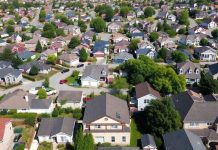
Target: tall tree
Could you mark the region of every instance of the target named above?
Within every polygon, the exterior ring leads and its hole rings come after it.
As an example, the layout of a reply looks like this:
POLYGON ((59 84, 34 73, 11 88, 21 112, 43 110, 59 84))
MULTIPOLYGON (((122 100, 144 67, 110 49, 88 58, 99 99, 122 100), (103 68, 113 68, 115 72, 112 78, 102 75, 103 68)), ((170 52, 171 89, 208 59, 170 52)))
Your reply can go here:
POLYGON ((39 70, 37 66, 33 65, 30 70, 29 73, 29 75, 33 75, 33 76, 38 74, 39 72, 39 70))
POLYGON ((121 7, 120 11, 120 15, 123 17, 127 17, 127 14, 130 12, 131 8, 127 6, 122 6, 124 7, 121 7))
POLYGON ((144 14, 145 18, 147 18, 153 16, 155 14, 155 10, 151 7, 147 7, 146 9, 145 7, 144 14))
POLYGON ((180 63, 178 62, 182 62, 188 59, 188 57, 180 51, 178 50, 174 51, 172 54, 172 58, 175 62, 180 63))
POLYGON ((203 72, 201 74, 200 84, 199 82, 199 88, 201 92, 201 93, 206 94, 218 93, 218 80, 213 79, 211 76, 203 72))
POLYGON ((80 55, 79 59, 82 63, 83 62, 87 61, 88 58, 88 54, 84 48, 82 48, 79 52, 79 57, 80 55))
POLYGON ((83 150, 83 145, 84 147, 83 143, 84 145, 84 139, 82 127, 81 126, 78 132, 77 132, 74 145, 75 145, 74 148, 75 146, 75 150, 83 150))
POLYGON ((43 48, 42 47, 40 41, 38 40, 35 50, 37 52, 41 53, 43 48))
POLYGON ((149 37, 151 42, 152 42, 156 41, 159 37, 159 34, 156 32, 151 32, 149 37))
POLYGON ((70 43, 68 44, 68 48, 69 48, 73 49, 81 43, 80 39, 77 37, 72 37, 70 43))
POLYGON ((94 28, 95 31, 99 33, 104 31, 106 27, 106 23, 105 22, 101 17, 98 17, 96 18, 92 20, 91 19, 90 25, 93 29, 94 28))
POLYGON ((138 45, 136 44, 140 43, 140 39, 132 39, 130 43, 129 48, 132 53, 134 53, 135 50, 138 49, 138 45))
POLYGON ((179 23, 185 25, 189 25, 189 14, 187 10, 185 10, 181 12, 179 19, 179 23))

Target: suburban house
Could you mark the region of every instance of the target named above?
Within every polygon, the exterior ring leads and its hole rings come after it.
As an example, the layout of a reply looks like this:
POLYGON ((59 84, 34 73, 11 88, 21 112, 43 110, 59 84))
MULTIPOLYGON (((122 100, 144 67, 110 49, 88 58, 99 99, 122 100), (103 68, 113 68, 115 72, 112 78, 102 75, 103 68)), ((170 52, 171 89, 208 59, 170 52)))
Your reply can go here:
POLYGON ((145 48, 141 49, 137 49, 135 52, 138 59, 140 55, 144 55, 149 57, 149 58, 153 59, 157 56, 157 52, 155 50, 147 49, 149 48, 145 48))
POLYGON ((51 99, 37 99, 36 95, 30 94, 28 92, 18 89, 13 92, 6 95, 0 102, 0 110, 9 110, 14 109, 18 111, 16 112, 23 113, 39 113, 37 114, 48 113, 48 114, 52 113, 54 106, 51 99))
POLYGON ((111 38, 113 42, 113 43, 117 43, 121 41, 129 41, 129 38, 126 36, 120 33, 115 32, 113 33, 112 34, 111 38))
POLYGON ((81 78, 81 85, 86 87, 97 87, 101 85, 102 84, 108 83, 107 82, 108 72, 109 72, 108 70, 108 66, 104 65, 88 65, 90 66, 86 66, 86 67, 81 78))
POLYGON ((209 70, 209 72, 208 70, 209 74, 214 78, 212 79, 218 79, 218 63, 214 63, 216 64, 212 64, 208 66, 209 70))
POLYGON ((206 150, 206 149, 200 137, 189 131, 184 129, 180 129, 180 130, 170 132, 163 135, 164 146, 165 150, 206 150))
POLYGON ((72 67, 73 66, 77 66, 79 63, 79 56, 76 54, 72 53, 68 54, 70 53, 64 53, 60 56, 59 57, 59 63, 62 65, 66 65, 72 67))
POLYGON ((186 62, 177 63, 177 73, 183 75, 185 75, 187 84, 191 84, 191 85, 195 83, 199 83, 201 77, 200 72, 201 74, 200 65, 199 63, 194 63, 190 61, 184 61, 186 62))
POLYGON ((83 92, 81 91, 68 91, 63 90, 59 91, 59 93, 57 99, 57 104, 62 107, 65 108, 72 107, 70 108, 75 109, 77 108, 81 109, 83 104, 83 92))
POLYGON ((27 63, 19 66, 18 68, 24 72, 29 73, 32 67, 35 66, 39 69, 39 73, 47 74, 53 69, 48 65, 38 61, 33 61, 28 63, 27 63))
POLYGON ((140 111, 144 110, 146 106, 148 106, 151 101, 153 100, 160 99, 161 97, 159 92, 152 88, 150 84, 147 82, 143 82, 145 83, 140 83, 135 86, 136 95, 137 103, 138 111, 140 111))
POLYGON ((22 71, 18 70, 19 69, 9 68, 2 68, 4 69, 0 69, 0 84, 3 85, 8 85, 17 84, 21 83, 23 78, 22 75, 22 71))
POLYGON ((12 68, 12 63, 8 61, 0 60, 0 69, 8 68, 12 68))
POLYGON ((129 51, 129 46, 130 42, 125 40, 121 40, 123 41, 120 41, 114 44, 114 53, 127 52, 129 51))
POLYGON ((139 49, 145 49, 143 48, 152 49, 150 50, 155 51, 155 47, 151 42, 147 40, 144 40, 139 43, 137 45, 139 49))
POLYGON ((37 134, 38 140, 40 143, 45 141, 48 142, 66 143, 69 142, 69 143, 73 143, 74 131, 76 120, 73 118, 42 118, 39 126, 37 134))
POLYGON ((36 56, 34 52, 30 51, 25 51, 17 53, 17 55, 22 61, 26 61, 30 59, 33 60, 31 59, 35 59, 36 56))
POLYGON ((101 58, 108 54, 109 54, 109 42, 107 41, 101 41, 103 40, 95 42, 92 52, 93 55, 98 58, 101 58))
POLYGON ((13 128, 11 120, 8 118, 0 118, 0 146, 2 150, 6 150, 10 148, 10 144, 13 143, 14 133, 14 128, 13 128))
POLYGON ((201 46, 203 47, 199 47, 195 48, 194 52, 198 57, 201 61, 216 61, 217 53, 218 52, 214 49, 208 46, 201 46))
POLYGON ((192 35, 187 35, 185 43, 186 45, 190 45, 199 46, 200 42, 200 38, 195 34, 190 34, 192 35))
POLYGON ((143 134, 141 138, 142 150, 157 150, 157 147, 153 136, 149 134, 143 134))
POLYGON ((85 133, 90 132, 93 136, 95 144, 100 143, 110 143, 113 145, 120 145, 124 146, 130 144, 130 119, 128 107, 126 101, 124 101, 116 97, 109 94, 106 94, 95 97, 93 100, 87 102, 86 104, 85 111, 83 119, 83 128, 85 133))
POLYGON ((36 46, 38 41, 39 41, 39 37, 36 37, 27 41, 25 41, 25 48, 29 50, 30 51, 35 51, 36 46))
POLYGON ((122 23, 120 22, 112 22, 108 24, 108 32, 114 33, 112 32, 118 32, 122 27, 122 23))
POLYGON ((130 59, 134 59, 133 55, 129 53, 125 52, 121 52, 117 54, 116 54, 113 59, 113 63, 119 64, 123 63, 128 60, 130 59))

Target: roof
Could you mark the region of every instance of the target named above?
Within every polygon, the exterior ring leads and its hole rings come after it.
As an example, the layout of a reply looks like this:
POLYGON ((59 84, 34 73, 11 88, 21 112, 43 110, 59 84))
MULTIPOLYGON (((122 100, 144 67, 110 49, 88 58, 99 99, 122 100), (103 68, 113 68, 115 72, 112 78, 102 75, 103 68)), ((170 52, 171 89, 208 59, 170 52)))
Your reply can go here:
POLYGON ((216 50, 215 50, 212 48, 208 46, 201 46, 203 47, 199 47, 195 48, 195 52, 198 53, 203 53, 207 51, 208 50, 212 51, 212 52, 217 54, 216 50))
POLYGON ((51 106, 52 102, 52 100, 50 99, 30 99, 29 102, 30 109, 47 109, 51 106))
POLYGON ((154 137, 152 135, 148 134, 143 134, 141 138, 142 148, 144 148, 144 147, 149 145, 154 147, 157 148, 156 144, 154 140, 154 137))
POLYGON ((58 97, 57 98, 57 102, 66 101, 68 103, 80 103, 82 99, 82 93, 84 92, 80 91, 59 91, 58 97))
POLYGON ((137 147, 98 147, 97 150, 141 150, 137 147))
POLYGON ((195 63, 188 61, 183 61, 185 62, 177 63, 177 69, 181 69, 183 70, 183 74, 187 77, 186 78, 196 79, 200 79, 201 78, 200 71, 200 65, 199 63, 195 63), (189 71, 191 68, 192 72, 190 73, 189 71), (198 70, 198 73, 196 73, 196 70, 198 70))
POLYGON ((201 137, 199 137, 191 132, 187 130, 182 129, 180 130, 171 132, 163 135, 163 137, 165 148, 167 150, 206 150, 206 149, 200 138, 201 137))
POLYGON ((205 137, 209 140, 213 141, 217 141, 218 139, 218 134, 215 130, 206 128, 202 129, 190 129, 188 130, 202 138, 206 138, 205 137))
POLYGON ((19 70, 20 69, 26 70, 25 71, 29 69, 33 66, 35 66, 40 70, 49 70, 51 67, 49 65, 45 64, 42 62, 37 61, 33 61, 28 63, 27 63, 19 66, 19 70))
POLYGON ((35 55, 35 53, 30 51, 22 51, 24 52, 20 52, 17 54, 19 58, 23 59, 27 59, 34 55, 35 55))
POLYGON ((0 118, 0 141, 2 141, 4 136, 5 130, 5 126, 9 121, 10 123, 10 119, 8 118, 0 118))
POLYGON ((142 48, 144 49, 137 49, 136 52, 137 55, 141 55, 142 54, 147 55, 151 50, 147 48, 142 48))
POLYGON ((80 59, 79 58, 76 54, 70 53, 72 54, 65 53, 63 54, 58 58, 61 60, 63 60, 68 62, 76 60, 80 59))
POLYGON ((0 63, 0 68, 7 68, 12 65, 12 63, 8 61, 1 60, 0 63))
POLYGON ((22 71, 17 69, 11 68, 2 68, 4 69, 0 69, 0 78, 3 78, 8 75, 12 75, 16 77, 20 76, 22 73, 22 71))
POLYGON ((109 94, 106 94, 95 97, 93 100, 87 102, 86 105, 83 121, 83 122, 88 123, 90 123, 99 119, 106 116, 119 122, 126 123, 130 123, 130 119, 129 112, 127 104, 127 102, 120 99, 116 97, 109 94))
POLYGON ((125 52, 121 52, 117 54, 113 59, 122 59, 123 60, 134 59, 133 55, 129 53, 125 52))
POLYGON ((152 88, 150 84, 147 82, 142 82, 144 83, 140 83, 135 86, 136 96, 137 99, 143 97, 143 96, 151 94, 152 95, 156 97, 156 98, 160 98, 161 97, 159 92, 152 88))
POLYGON ((100 51, 104 52, 106 47, 110 46, 109 45, 109 42, 107 41, 101 41, 103 40, 95 42, 95 44, 93 48, 93 53, 100 51))
POLYGON ((214 63, 216 64, 209 65, 208 67, 211 74, 214 75, 218 73, 218 63, 214 63))
POLYGON ((87 77, 93 78, 94 79, 100 81, 101 76, 102 77, 106 77, 108 73, 108 66, 106 65, 87 65, 89 66, 85 66, 87 67, 85 68, 82 76, 81 79, 83 79, 87 77))
POLYGON ((42 118, 40 123, 39 128, 37 135, 38 136, 53 136, 61 132, 66 134, 70 136, 74 135, 73 134, 76 120, 73 118, 42 118))

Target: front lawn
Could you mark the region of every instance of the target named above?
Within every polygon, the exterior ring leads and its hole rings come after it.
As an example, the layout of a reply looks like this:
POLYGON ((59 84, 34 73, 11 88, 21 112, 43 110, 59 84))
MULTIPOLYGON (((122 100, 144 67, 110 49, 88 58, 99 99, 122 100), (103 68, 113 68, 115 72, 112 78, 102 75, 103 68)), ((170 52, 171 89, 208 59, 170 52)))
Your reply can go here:
POLYGON ((74 71, 73 71, 72 75, 66 78, 67 82, 67 84, 73 84, 77 82, 78 82, 79 74, 80 72, 76 70, 74 71))
POLYGON ((47 74, 44 74, 40 73, 37 75, 33 76, 26 73, 23 73, 23 77, 32 81, 36 81, 45 80, 43 79, 48 78, 52 76, 57 73, 59 72, 57 70, 53 70, 51 71, 47 74))
POLYGON ((44 142, 43 142, 39 144, 38 150, 52 150, 53 148, 53 147, 52 143, 44 142))
POLYGON ((131 119, 131 125, 130 123, 131 130, 130 145, 132 147, 137 147, 138 145, 138 140, 142 139, 141 138, 141 134, 138 130, 135 122, 134 119, 131 119))

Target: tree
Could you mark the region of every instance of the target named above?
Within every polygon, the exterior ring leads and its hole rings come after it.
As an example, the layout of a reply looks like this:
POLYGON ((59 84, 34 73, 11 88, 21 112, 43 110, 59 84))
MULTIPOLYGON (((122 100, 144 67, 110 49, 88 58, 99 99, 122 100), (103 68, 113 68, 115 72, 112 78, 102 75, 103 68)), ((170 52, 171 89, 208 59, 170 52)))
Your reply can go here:
POLYGON ((45 37, 51 39, 51 38, 55 38, 56 36, 55 31, 51 30, 47 31, 43 31, 42 33, 42 37, 45 37))
POLYGON ((31 31, 31 33, 33 33, 38 30, 37 29, 35 26, 32 26, 31 31))
POLYGON ((40 41, 38 40, 35 50, 37 52, 41 53, 42 51, 42 47, 40 41))
POLYGON ((14 27, 10 25, 9 24, 6 28, 6 32, 9 34, 13 33, 14 31, 14 27))
POLYGON ((41 88, 42 89, 39 89, 37 94, 39 99, 46 99, 47 98, 47 94, 45 90, 41 88))
POLYGON ((44 28, 43 26, 43 31, 51 31, 49 30, 55 31, 55 27, 56 28, 54 24, 50 23, 45 23, 44 28))
POLYGON ((201 74, 201 78, 199 84, 199 88, 201 92, 202 93, 208 95, 208 94, 217 93, 218 91, 218 80, 213 79, 211 76, 203 72, 201 74))
POLYGON ((207 39, 206 38, 202 38, 200 41, 200 45, 203 46, 208 46, 209 43, 207 39))
POLYGON ((39 16, 39 20, 40 22, 44 22, 45 20, 46 15, 46 11, 43 9, 41 9, 39 16))
POLYGON ((136 44, 140 43, 140 39, 132 39, 130 43, 129 48, 132 53, 134 53, 135 50, 138 49, 138 45, 136 44))
POLYGON ((55 65, 57 61, 57 56, 55 55, 49 55, 47 59, 47 62, 45 63, 55 65))
POLYGON ((77 37, 72 37, 70 43, 68 44, 68 48, 69 48, 73 49, 81 43, 79 38, 77 37))
POLYGON ((182 62, 188 59, 188 58, 185 54, 178 50, 174 51, 172 54, 172 58, 175 62, 180 63, 178 62, 182 62))
POLYGON ((122 89, 126 89, 130 86, 129 85, 126 78, 123 78, 119 77, 114 79, 112 85, 110 86, 114 88, 115 89, 119 89, 117 90, 122 89))
POLYGON ((56 36, 65 36, 64 29, 63 29, 59 28, 61 29, 56 29, 56 36))
POLYGON ((101 17, 98 17, 96 18, 92 20, 91 19, 90 25, 93 29, 94 28, 95 31, 99 33, 104 31, 106 27, 106 23, 105 22, 101 17))
POLYGON ((81 20, 78 21, 78 25, 80 28, 81 32, 86 32, 87 26, 85 22, 81 20))
POLYGON ((58 117, 59 113, 58 109, 55 107, 52 113, 52 117, 58 117))
POLYGON ((146 9, 145 7, 144 14, 145 18, 147 18, 153 16, 155 14, 155 10, 151 7, 147 7, 146 9))
POLYGON ((105 15, 105 20, 109 22, 110 22, 113 16, 114 16, 114 12, 111 6, 104 4, 102 5, 100 5, 96 6, 95 11, 97 13, 99 13, 99 15, 105 15))
POLYGON ((185 10, 181 12, 179 19, 179 24, 185 25, 189 25, 189 14, 187 10, 185 10))
POLYGON ((45 78, 44 83, 43 81, 43 85, 45 88, 49 88, 49 78, 45 78))
POLYGON ((35 120, 36 122, 35 118, 27 118, 24 120, 25 124, 26 124, 33 127, 35 126, 35 120))
POLYGON ((95 150, 95 146, 94 141, 92 135, 93 134, 87 133, 86 133, 84 137, 84 142, 83 149, 86 150, 95 150))
POLYGON ((212 38, 217 38, 218 36, 218 29, 214 29, 211 33, 211 35, 214 37, 212 38))
POLYGON ((18 65, 19 66, 23 64, 23 62, 19 57, 15 56, 14 56, 11 61, 12 61, 12 65, 13 67, 18 69, 18 65))
POLYGON ((151 32, 149 37, 151 42, 152 42, 156 41, 159 37, 159 34, 156 32, 151 32))
POLYGON ((92 39, 94 41, 96 41, 97 38, 95 32, 92 39))
POLYGON ((74 146, 75 150, 83 150, 84 140, 83 132, 81 126, 78 132, 77 132, 74 145, 76 146, 74 146))
POLYGON ((149 106, 147 106, 144 112, 145 116, 145 118, 143 118, 145 124, 144 126, 147 131, 159 137, 168 132, 174 131, 179 129, 181 126, 182 125, 180 121, 181 119, 179 114, 174 108, 170 99, 168 98, 164 98, 161 100, 155 100, 150 103, 149 106))
POLYGON ((126 6, 124 6, 120 8, 120 15, 123 17, 127 17, 127 15, 130 11, 131 10, 130 7, 126 6))
POLYGON ((83 62, 87 61, 88 58, 88 54, 84 48, 82 48, 79 52, 79 57, 80 55, 79 59, 82 63, 83 62))
POLYGON ((14 55, 11 50, 12 49, 6 48, 3 50, 3 53, 0 53, 0 60, 12 60, 12 59, 14 55))
POLYGON ((171 29, 166 31, 170 38, 171 37, 175 37, 177 33, 176 32, 174 29, 171 29))
POLYGON ((185 34, 186 32, 186 28, 182 28, 180 29, 179 29, 178 33, 181 34, 185 34))
POLYGON ((161 48, 159 52, 158 53, 158 58, 163 58, 161 59, 166 60, 168 51, 167 48, 161 48))
POLYGON ((33 75, 33 76, 38 74, 39 72, 39 70, 37 66, 33 65, 30 70, 29 73, 29 75, 33 75))

